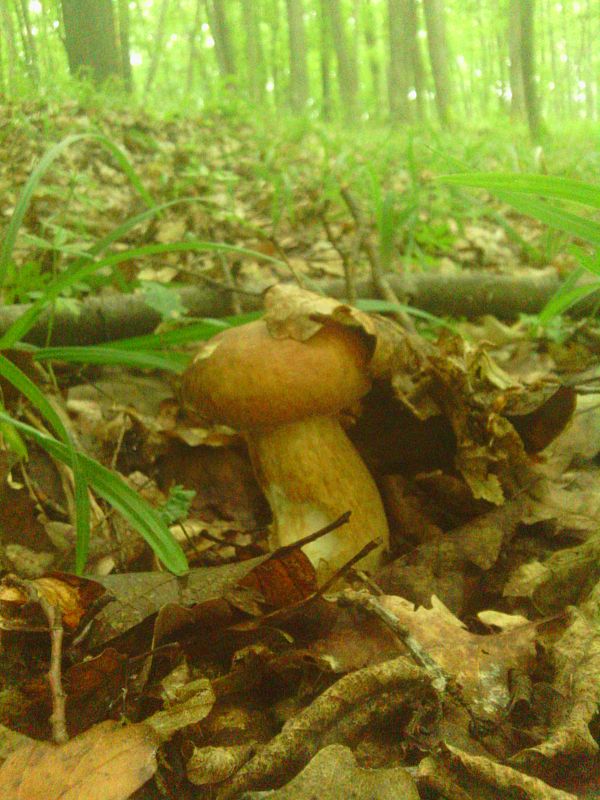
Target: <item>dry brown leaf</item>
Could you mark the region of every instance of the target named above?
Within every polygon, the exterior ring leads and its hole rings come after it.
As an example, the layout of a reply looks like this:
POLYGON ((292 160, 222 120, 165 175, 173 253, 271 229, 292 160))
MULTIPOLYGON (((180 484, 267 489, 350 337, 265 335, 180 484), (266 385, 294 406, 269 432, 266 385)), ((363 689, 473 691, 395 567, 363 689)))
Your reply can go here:
POLYGON ((310 706, 288 721, 279 733, 239 770, 218 794, 219 800, 224 800, 238 796, 243 791, 264 783, 281 783, 291 777, 313 757, 318 750, 328 744, 359 740, 365 728, 407 703, 412 708, 436 703, 437 699, 425 671, 413 665, 403 656, 344 676, 315 699, 310 706))
POLYGON ((576 604, 587 596, 600 579, 600 534, 595 534, 585 542, 575 547, 559 550, 542 563, 538 561, 529 562, 518 568, 510 577, 504 589, 504 597, 529 597, 541 614, 552 614, 560 612, 568 606, 576 604))
POLYGON ((515 668, 528 673, 535 657, 536 626, 530 623, 498 634, 483 636, 468 632, 461 621, 456 617, 435 597, 431 597, 432 607, 415 609, 412 604, 400 597, 386 596, 378 598, 382 605, 394 614, 409 631, 423 648, 447 674, 454 678, 460 687, 462 697, 478 717, 489 720, 499 720, 503 718, 510 703, 509 680, 509 671, 515 668))
POLYGON ((429 757, 419 767, 420 785, 436 786, 435 775, 439 764, 442 777, 448 787, 448 796, 473 800, 485 800, 491 796, 500 798, 517 796, 526 800, 576 800, 576 796, 551 786, 539 779, 525 774, 505 765, 499 764, 483 756, 471 755, 447 744, 435 757, 429 757), (459 789, 459 793, 452 792, 455 787, 459 789))
POLYGON ((94 727, 62 746, 57 746, 42 742, 32 742, 13 753, 0 769, 0 783, 4 800, 96 800, 125 800, 154 775, 156 768, 156 753, 160 741, 151 728, 143 724, 123 726, 113 721, 106 721, 94 727))
POLYGON ((513 759, 514 763, 538 774, 565 774, 565 764, 570 764, 574 777, 583 771, 589 775, 600 767, 600 749, 589 727, 596 715, 600 702, 600 584, 596 584, 588 600, 579 607, 571 609, 568 625, 551 650, 550 656, 554 663, 554 689, 564 701, 556 711, 553 730, 548 738, 539 745, 520 752, 513 759))
MULTIPOLYGON (((419 800, 419 795, 413 779, 403 767, 396 767, 385 769, 364 769, 358 766, 354 755, 349 748, 334 744, 321 749, 300 773, 287 784, 268 794, 272 800, 339 800, 344 797, 356 800, 419 800)), ((264 796, 264 792, 246 792, 245 797, 249 800, 259 800, 264 796)))
POLYGON ((204 677, 191 681, 181 686, 168 697, 164 697, 165 709, 154 714, 145 720, 144 724, 152 728, 156 733, 161 741, 167 741, 178 731, 190 725, 195 725, 206 717, 213 708, 215 701, 215 696, 209 680, 204 677))
POLYGON ((221 782, 227 779, 245 763, 252 754, 254 748, 252 744, 243 744, 220 747, 208 746, 195 748, 186 764, 186 774, 191 783, 197 786, 206 786, 221 782))
MULTIPOLYGON (((70 574, 55 572, 31 581, 31 585, 50 605, 60 608, 63 625, 71 631, 75 630, 92 605, 102 597, 104 589, 96 582, 70 574)), ((22 583, 9 574, 4 576, 0 584, 0 627, 9 630, 37 630, 46 628, 45 617, 37 605, 31 601, 22 583)))

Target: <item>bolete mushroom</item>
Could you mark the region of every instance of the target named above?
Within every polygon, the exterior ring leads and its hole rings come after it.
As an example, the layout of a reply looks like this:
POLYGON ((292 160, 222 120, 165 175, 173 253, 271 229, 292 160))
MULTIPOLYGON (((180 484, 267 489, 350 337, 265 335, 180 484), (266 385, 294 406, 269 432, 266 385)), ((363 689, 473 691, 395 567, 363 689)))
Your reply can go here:
POLYGON ((271 546, 289 545, 336 520, 342 513, 351 510, 350 522, 302 548, 315 567, 320 581, 329 577, 373 539, 382 543, 360 563, 368 569, 376 565, 388 540, 388 528, 382 502, 374 480, 337 419, 339 412, 350 407, 370 390, 367 345, 358 331, 336 323, 326 323, 307 341, 273 338, 262 320, 224 331, 205 342, 182 378, 183 404, 206 420, 230 426, 244 435, 255 474, 273 513, 271 546))

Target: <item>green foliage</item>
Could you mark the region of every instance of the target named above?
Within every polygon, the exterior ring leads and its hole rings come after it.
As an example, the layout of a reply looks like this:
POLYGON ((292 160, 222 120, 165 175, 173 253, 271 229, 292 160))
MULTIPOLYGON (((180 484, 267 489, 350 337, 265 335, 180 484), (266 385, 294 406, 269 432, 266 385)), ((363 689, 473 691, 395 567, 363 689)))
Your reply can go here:
MULTIPOLYGON (((0 352, 0 375, 15 387, 32 404, 58 435, 61 441, 45 435, 11 417, 6 411, 0 408, 0 422, 4 439, 17 456, 26 457, 25 446, 20 434, 32 439, 73 470, 76 519, 76 571, 83 572, 87 557, 90 533, 90 514, 88 485, 92 487, 129 521, 140 533, 167 567, 177 574, 182 574, 187 568, 186 559, 178 544, 172 539, 162 516, 141 499, 122 479, 76 449, 60 417, 46 397, 30 379, 0 352)), ((125 253, 113 254, 94 260, 95 255, 118 238, 114 231, 84 257, 77 259, 51 282, 43 285, 32 305, 0 338, 0 350, 18 345, 41 313, 65 291, 79 284, 106 267, 111 267, 132 257, 183 250, 215 250, 232 248, 208 242, 192 242, 150 246, 125 253)), ((159 353, 155 348, 173 340, 184 341, 191 335, 211 334, 220 324, 208 321, 173 336, 144 337, 120 350, 119 343, 97 348, 45 348, 36 354, 40 361, 59 357, 84 363, 123 364, 142 368, 181 369, 187 360, 175 353, 159 353), (150 339, 154 345, 148 347, 150 339)), ((6 280, 17 235, 36 188, 53 161, 68 147, 87 137, 82 135, 69 137, 50 149, 33 171, 23 190, 13 213, 0 253, 0 280, 6 280)), ((95 138, 110 151, 140 194, 148 203, 152 202, 129 161, 118 147, 104 137, 92 133, 89 138, 95 138)), ((127 231, 130 225, 125 223, 119 231, 127 231)), ((232 249, 241 252, 243 248, 232 249)))
POLYGON ((466 174, 443 176, 440 180, 448 184, 478 187, 493 193, 522 213, 527 214, 568 235, 574 240, 579 240, 593 247, 591 252, 578 245, 571 246, 569 250, 579 263, 579 269, 574 269, 537 317, 536 324, 547 329, 561 315, 585 299, 600 291, 600 223, 579 213, 574 213, 563 207, 562 201, 584 206, 591 210, 600 209, 600 186, 560 177, 525 174, 490 174, 472 173, 466 174), (583 285, 576 285, 586 270, 599 279, 583 285))
POLYGON ((186 490, 182 485, 175 485, 171 487, 167 501, 159 511, 166 524, 171 525, 186 518, 188 516, 191 504, 195 495, 195 491, 191 490, 186 490))
MULTIPOLYGON (((78 452, 77 460, 85 481, 132 525, 143 537, 166 567, 176 574, 181 575, 187 571, 187 560, 178 543, 172 538, 161 514, 146 503, 118 476, 94 460, 78 452)), ((68 447, 52 437, 41 433, 34 428, 12 418, 6 412, 0 412, 0 421, 12 425, 25 436, 32 439, 54 457, 71 466, 71 453, 68 447)), ((87 554, 78 536, 77 542, 82 558, 87 554)), ((78 507, 78 516, 82 510, 78 507)), ((79 565, 80 572, 83 566, 79 565)))

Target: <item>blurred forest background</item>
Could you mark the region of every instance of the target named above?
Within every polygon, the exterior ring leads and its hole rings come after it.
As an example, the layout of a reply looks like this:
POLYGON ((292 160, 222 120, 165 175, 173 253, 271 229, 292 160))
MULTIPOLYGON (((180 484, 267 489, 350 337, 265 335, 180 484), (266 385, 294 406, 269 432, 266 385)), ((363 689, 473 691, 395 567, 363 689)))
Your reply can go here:
POLYGON ((114 92, 123 90, 159 108, 199 110, 235 100, 261 112, 308 114, 328 120, 389 120, 400 123, 440 122, 443 126, 500 117, 526 121, 535 140, 544 134, 544 120, 598 120, 600 89, 600 4, 591 0, 500 0, 228 0, 3 0, 0 9, 0 91, 12 99, 30 93, 48 95, 64 88, 69 73, 100 83, 110 80, 114 92))

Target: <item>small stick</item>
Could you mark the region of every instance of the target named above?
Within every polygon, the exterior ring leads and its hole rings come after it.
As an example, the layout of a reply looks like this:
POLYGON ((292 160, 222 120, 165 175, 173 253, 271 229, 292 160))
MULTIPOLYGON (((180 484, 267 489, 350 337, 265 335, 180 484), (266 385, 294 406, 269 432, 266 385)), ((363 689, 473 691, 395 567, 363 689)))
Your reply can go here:
POLYGON ((356 607, 376 616, 389 628, 395 633, 409 651, 417 664, 427 671, 430 677, 433 688, 440 694, 445 691, 448 680, 443 670, 431 656, 423 649, 421 645, 412 635, 406 626, 402 624, 394 614, 383 606, 377 598, 365 593, 348 589, 343 591, 338 598, 338 605, 356 607))
POLYGON ((51 640, 51 652, 49 669, 47 675, 52 697, 52 713, 50 717, 53 739, 56 744, 65 744, 69 739, 66 722, 66 695, 62 683, 61 665, 64 631, 62 623, 62 616, 60 608, 45 598, 32 581, 15 579, 15 584, 24 590, 31 601, 38 604, 46 617, 51 640))
POLYGON ((329 202, 328 200, 323 209, 321 220, 329 242, 341 258, 343 267, 347 301, 351 304, 355 303, 357 296, 355 281, 355 271, 352 263, 347 254, 340 246, 333 233, 327 217, 327 213, 329 202))
MULTIPOLYGON (((400 302, 388 281, 382 273, 379 257, 372 243, 367 236, 362 236, 362 244, 370 264, 373 283, 380 296, 384 299, 399 306, 400 302)), ((340 193, 360 231, 365 231, 366 225, 362 213, 352 194, 347 187, 341 186, 340 193)), ((394 314, 398 322, 408 331, 414 333, 416 329, 410 316, 399 308, 394 314)))

